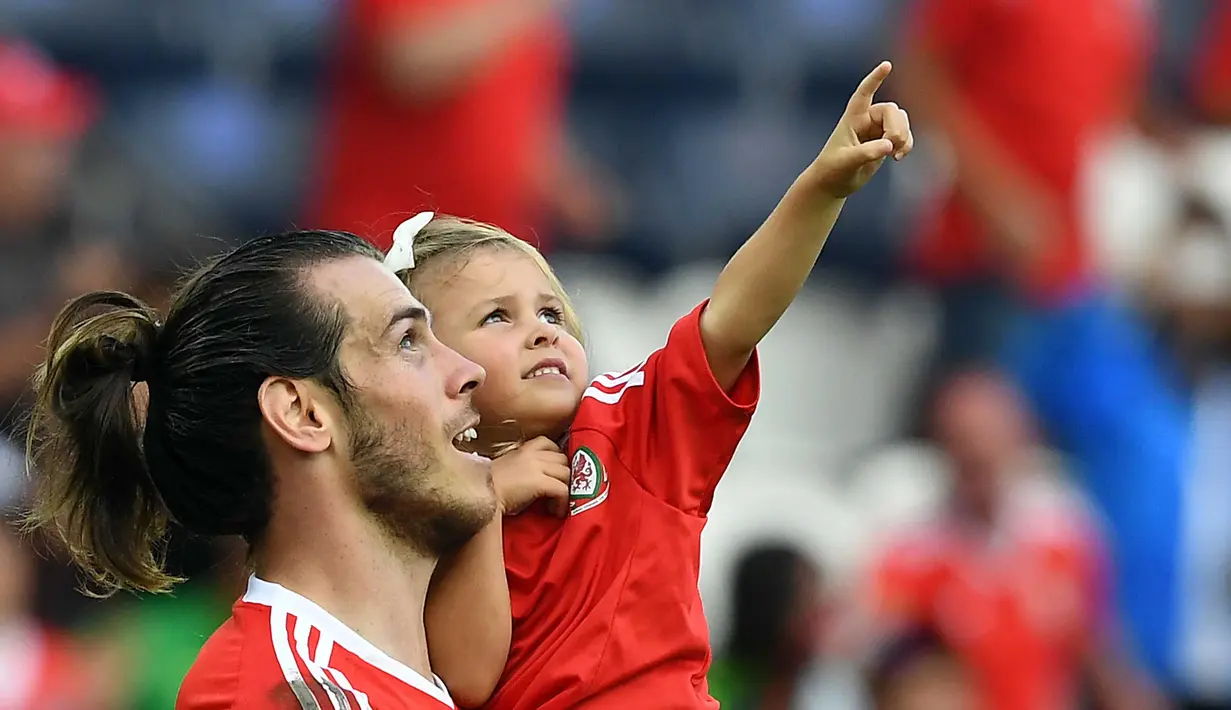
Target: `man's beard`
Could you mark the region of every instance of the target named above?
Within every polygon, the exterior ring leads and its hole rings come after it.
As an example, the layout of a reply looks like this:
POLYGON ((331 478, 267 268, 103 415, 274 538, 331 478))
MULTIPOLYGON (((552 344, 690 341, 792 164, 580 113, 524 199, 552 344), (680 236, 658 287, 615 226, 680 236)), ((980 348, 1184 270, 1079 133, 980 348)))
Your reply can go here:
POLYGON ((439 558, 455 553, 489 522, 494 513, 495 499, 467 499, 440 488, 441 483, 451 480, 447 475, 440 475, 445 464, 440 459, 433 437, 421 429, 410 426, 387 427, 367 416, 357 407, 351 410, 351 453, 360 495, 365 505, 391 537, 405 544, 418 554, 439 558))

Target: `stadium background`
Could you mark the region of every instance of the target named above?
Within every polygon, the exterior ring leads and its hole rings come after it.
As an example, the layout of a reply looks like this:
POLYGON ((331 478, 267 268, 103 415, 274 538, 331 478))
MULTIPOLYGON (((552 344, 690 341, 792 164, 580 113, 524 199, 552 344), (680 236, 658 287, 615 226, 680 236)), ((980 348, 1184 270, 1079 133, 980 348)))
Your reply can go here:
MULTIPOLYGON (((0 35, 32 43, 93 87, 92 119, 72 163, 70 189, 32 228, 0 228, 0 346, 5 352, 0 388, 8 432, 18 419, 33 336, 20 326, 45 314, 48 275, 66 291, 114 285, 160 294, 177 269, 236 240, 302 220, 313 174, 322 82, 341 0, 7 0, 0 4, 0 35)), ((604 172, 605 206, 592 234, 559 234, 553 258, 585 321, 594 372, 627 368, 662 342, 671 322, 705 296, 724 260, 754 228, 824 139, 858 79, 881 57, 896 58, 901 0, 575 0, 564 12, 572 39, 568 132, 604 172)), ((937 300, 905 273, 901 256, 921 208, 945 175, 944 150, 923 131, 916 156, 877 177, 845 210, 811 286, 764 344, 762 406, 718 494, 705 543, 702 588, 717 647, 731 628, 731 576, 740 553, 760 542, 786 540, 816 558, 833 608, 859 589, 862 569, 895 530, 931 515, 946 494, 946 468, 930 446, 913 438, 916 409, 938 333, 937 300)), ((1151 112, 1163 128, 1151 135, 1110 125, 1089 170, 1086 209, 1104 275, 1156 322, 1173 326, 1191 302, 1218 321, 1204 332, 1226 332, 1231 296, 1231 244, 1224 220, 1231 218, 1231 136, 1194 101, 1194 71, 1214 2, 1170 0, 1154 7, 1157 43, 1149 89, 1151 112)), ((19 679, 35 650, 24 630, 31 619, 67 634, 88 662, 74 681, 90 688, 90 708, 167 708, 178 678, 237 590, 242 549, 178 539, 171 560, 194 579, 173 598, 88 600, 73 592, 74 576, 35 542, 8 542, 0 557, 0 666, 19 679)), ((1214 433, 1193 438, 1208 468, 1231 478, 1227 350, 1161 329, 1169 345, 1196 352, 1202 365, 1185 390, 1193 418, 1214 433)), ((816 670, 800 688, 797 708, 861 708, 856 655, 839 643, 817 643, 816 670)), ((25 483, 19 442, 0 443, 0 491, 9 507, 19 506, 25 483)), ((1231 703, 1231 660, 1195 672, 1180 690, 1231 703)), ((54 140, 0 123, 0 161, 13 161, 23 142, 54 140)), ((0 101, 23 101, 21 69, 0 61, 0 101)), ((1228 534, 1186 535, 1191 556, 1219 556, 1228 534)), ((1231 646, 1231 622, 1206 626, 1216 645, 1231 646)), ((1215 480, 1198 498, 1221 495, 1227 484, 1215 480)), ((0 182, 25 174, 6 163, 0 182)))

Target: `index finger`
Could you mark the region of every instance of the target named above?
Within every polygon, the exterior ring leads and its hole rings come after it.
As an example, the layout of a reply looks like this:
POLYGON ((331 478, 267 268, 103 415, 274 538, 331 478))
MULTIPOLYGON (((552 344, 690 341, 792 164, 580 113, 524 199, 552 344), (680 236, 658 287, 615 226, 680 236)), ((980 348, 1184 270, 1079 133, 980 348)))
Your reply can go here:
POLYGON ((890 74, 892 70, 892 64, 888 61, 883 61, 864 78, 850 99, 849 108, 866 110, 871 106, 876 93, 890 74))

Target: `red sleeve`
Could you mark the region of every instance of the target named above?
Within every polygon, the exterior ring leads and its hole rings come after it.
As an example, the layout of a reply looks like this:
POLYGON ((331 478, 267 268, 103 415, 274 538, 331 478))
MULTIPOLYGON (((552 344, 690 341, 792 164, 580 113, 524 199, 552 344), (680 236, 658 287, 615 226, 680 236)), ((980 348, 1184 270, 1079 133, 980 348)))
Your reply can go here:
POLYGON ((700 317, 707 300, 674 324, 665 346, 652 354, 643 364, 623 374, 599 375, 587 390, 586 396, 615 406, 609 421, 615 424, 615 441, 623 460, 644 490, 685 513, 704 515, 709 510, 715 488, 745 432, 756 406, 760 390, 759 364, 755 352, 729 393, 720 387, 710 369, 700 336, 700 317))
POLYGON ((988 18, 988 0, 914 0, 907 18, 906 32, 908 40, 944 56, 970 42, 983 27, 988 18))

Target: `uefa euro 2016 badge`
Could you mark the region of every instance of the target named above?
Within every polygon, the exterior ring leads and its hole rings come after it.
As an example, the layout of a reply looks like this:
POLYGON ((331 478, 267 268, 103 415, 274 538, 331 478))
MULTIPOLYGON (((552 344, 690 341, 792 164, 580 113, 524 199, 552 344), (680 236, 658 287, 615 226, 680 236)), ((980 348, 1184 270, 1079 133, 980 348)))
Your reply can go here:
POLYGON ((606 500, 610 485, 604 467, 595 453, 586 447, 579 447, 572 458, 570 482, 570 515, 577 515, 598 506, 606 500))

